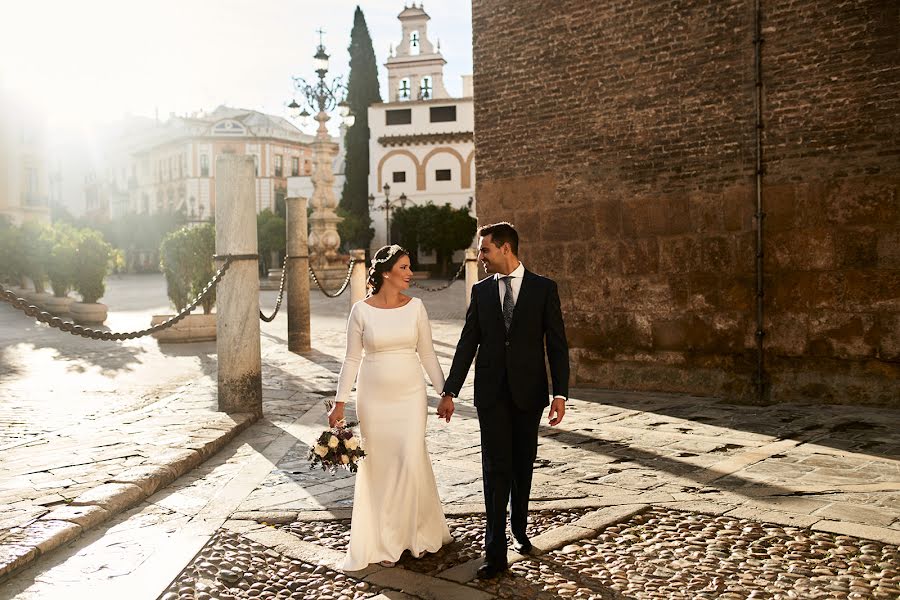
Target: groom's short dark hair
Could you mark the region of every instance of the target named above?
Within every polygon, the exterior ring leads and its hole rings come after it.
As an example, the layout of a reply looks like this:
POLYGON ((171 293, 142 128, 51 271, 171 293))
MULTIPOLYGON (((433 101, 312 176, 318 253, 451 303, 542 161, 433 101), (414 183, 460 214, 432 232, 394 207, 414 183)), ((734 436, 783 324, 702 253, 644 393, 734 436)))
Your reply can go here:
POLYGON ((509 243, 513 254, 518 255, 518 235, 512 224, 505 221, 482 226, 479 230, 479 236, 484 237, 491 234, 493 243, 498 249, 505 243, 509 243))

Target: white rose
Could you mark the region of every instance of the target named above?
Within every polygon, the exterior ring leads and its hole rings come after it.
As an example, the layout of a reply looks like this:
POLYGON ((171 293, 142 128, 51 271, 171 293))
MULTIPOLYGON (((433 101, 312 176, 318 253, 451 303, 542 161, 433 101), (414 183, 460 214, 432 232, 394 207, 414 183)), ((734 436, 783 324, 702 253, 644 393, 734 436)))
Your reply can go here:
POLYGON ((346 454, 342 454, 341 457, 341 463, 344 464, 348 464, 350 461, 350 459, 348 455, 346 454))
POLYGON ((320 457, 324 457, 328 452, 328 450, 326 447, 319 444, 316 444, 315 448, 314 449, 314 453, 320 457))
POLYGON ((358 442, 356 438, 352 437, 344 442, 347 449, 352 450, 356 450, 358 447, 358 442))
POLYGON ((339 444, 339 440, 336 436, 332 435, 328 441, 328 447, 332 448, 336 448, 339 444))
POLYGON ((355 455, 353 456, 352 456, 351 460, 353 463, 357 463, 359 459, 359 457, 355 455))

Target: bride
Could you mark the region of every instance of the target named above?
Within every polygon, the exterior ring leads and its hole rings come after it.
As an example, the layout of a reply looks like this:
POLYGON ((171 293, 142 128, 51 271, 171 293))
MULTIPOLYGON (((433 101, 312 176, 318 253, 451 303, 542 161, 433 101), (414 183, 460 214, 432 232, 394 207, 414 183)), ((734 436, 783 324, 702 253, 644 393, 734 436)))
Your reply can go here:
MULTIPOLYGON (((350 571, 360 570, 375 562, 392 567, 406 549, 416 558, 427 552, 435 552, 452 540, 443 512, 425 440, 427 403, 422 366, 439 394, 444 388, 444 376, 435 354, 428 315, 421 300, 401 294, 408 288, 412 273, 408 251, 396 245, 382 247, 374 254, 367 284, 372 290, 368 298, 353 305, 348 320, 346 354, 340 374, 334 406, 329 413, 329 425, 333 426, 344 418, 345 404, 357 379, 357 411, 365 456, 356 475, 349 547, 341 568, 350 571)), ((438 416, 449 421, 454 409, 452 402, 441 403, 438 416)))

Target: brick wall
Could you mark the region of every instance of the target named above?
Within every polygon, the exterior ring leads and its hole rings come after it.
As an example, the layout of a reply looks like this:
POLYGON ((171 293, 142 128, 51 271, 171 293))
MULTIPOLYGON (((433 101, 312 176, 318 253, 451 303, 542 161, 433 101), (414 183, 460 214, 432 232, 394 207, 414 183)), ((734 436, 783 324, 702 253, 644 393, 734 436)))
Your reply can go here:
MULTIPOLYGON (((755 363, 755 169, 753 1, 709 1, 473 0, 478 221, 511 220, 522 234, 522 259, 531 268, 559 281, 572 351, 574 384, 624 389, 675 391, 753 402, 755 363)), ((763 2, 764 159, 766 363, 773 399, 900 405, 900 63, 897 3, 888 0, 763 2)))

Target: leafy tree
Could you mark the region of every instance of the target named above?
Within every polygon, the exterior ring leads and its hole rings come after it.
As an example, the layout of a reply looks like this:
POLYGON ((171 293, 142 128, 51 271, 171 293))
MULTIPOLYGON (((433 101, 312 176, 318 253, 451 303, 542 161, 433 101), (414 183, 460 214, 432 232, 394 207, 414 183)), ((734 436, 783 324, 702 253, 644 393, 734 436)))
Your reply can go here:
POLYGON ((55 223, 45 231, 50 244, 50 251, 47 266, 47 272, 53 292, 56 297, 65 297, 74 284, 74 275, 76 267, 76 253, 82 233, 77 229, 68 223, 60 221, 55 223))
POLYGON ((465 207, 454 209, 449 203, 439 206, 430 203, 396 210, 392 219, 392 238, 411 252, 413 256, 420 250, 427 252, 435 252, 440 274, 449 275, 449 264, 455 251, 464 249, 470 246, 477 227, 477 220, 469 215, 469 209, 465 207))
POLYGON ((166 235, 185 225, 185 215, 180 212, 163 212, 152 214, 127 214, 108 223, 100 225, 99 229, 109 243, 123 251, 127 269, 142 272, 157 270, 159 262, 156 257, 162 241, 166 235), (145 262, 138 261, 142 255, 151 257, 145 262))
POLYGON ((0 281, 18 286, 22 284, 22 279, 25 275, 25 266, 26 262, 22 231, 19 227, 13 225, 6 215, 0 215, 0 281))
POLYGON ((45 292, 45 286, 47 278, 47 265, 49 261, 52 243, 51 237, 48 233, 49 226, 30 220, 23 223, 21 227, 24 256, 24 272, 32 280, 35 292, 40 293, 45 292))
POLYGON ((112 248, 103 238, 99 232, 85 228, 81 233, 76 249, 75 266, 73 273, 73 286, 82 297, 82 303, 95 303, 105 294, 105 286, 104 281, 109 269, 109 264, 112 248))
MULTIPOLYGON (((175 308, 179 312, 184 309, 191 300, 197 296, 212 278, 215 272, 213 257, 215 250, 215 230, 212 224, 207 223, 196 227, 185 226, 166 235, 160 247, 161 266, 167 282, 167 293, 175 308)), ((201 303, 204 314, 210 314, 216 299, 215 288, 201 303)))
POLYGON ((259 252, 263 262, 263 268, 267 272, 269 268, 276 268, 271 265, 272 261, 278 259, 273 256, 279 253, 284 253, 286 249, 286 223, 284 219, 274 213, 269 209, 265 209, 257 215, 257 231, 259 252))
POLYGON ((374 234, 368 208, 369 132, 367 110, 370 105, 381 101, 377 75, 377 65, 371 39, 362 9, 356 6, 349 50, 350 56, 347 101, 355 118, 355 124, 347 130, 345 141, 345 181, 339 205, 340 213, 345 219, 337 227, 345 248, 367 248, 374 234))
POLYGON ((426 205, 413 205, 392 211, 391 220, 391 240, 409 251, 411 263, 413 269, 419 268, 418 254, 420 248, 419 241, 421 232, 420 224, 423 220, 423 212, 426 205))
POLYGON ((50 205, 50 218, 52 223, 64 222, 70 224, 76 225, 79 224, 79 219, 76 219, 68 209, 68 208, 58 201, 53 201, 50 205))

